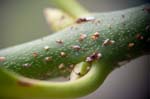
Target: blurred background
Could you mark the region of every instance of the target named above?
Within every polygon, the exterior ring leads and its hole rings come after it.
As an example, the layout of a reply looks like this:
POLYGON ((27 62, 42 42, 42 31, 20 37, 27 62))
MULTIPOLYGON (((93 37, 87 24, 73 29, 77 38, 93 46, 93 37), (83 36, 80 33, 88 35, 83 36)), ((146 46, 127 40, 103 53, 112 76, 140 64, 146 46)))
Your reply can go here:
MULTIPOLYGON (((52 6, 50 0, 0 0, 0 48, 4 48, 10 46, 11 46, 29 41, 48 35, 52 33, 45 19, 43 12, 45 8, 50 7, 55 7, 53 6, 52 6)), ((78 99, 148 99, 150 92, 150 88, 149 84, 150 78, 150 56, 146 55, 134 60, 122 67, 117 69, 110 74, 107 78, 103 84, 98 90, 91 94, 87 96, 78 99)), ((92 12, 106 12, 123 9, 140 5, 149 2, 149 0, 78 0, 79 2, 92 12)))

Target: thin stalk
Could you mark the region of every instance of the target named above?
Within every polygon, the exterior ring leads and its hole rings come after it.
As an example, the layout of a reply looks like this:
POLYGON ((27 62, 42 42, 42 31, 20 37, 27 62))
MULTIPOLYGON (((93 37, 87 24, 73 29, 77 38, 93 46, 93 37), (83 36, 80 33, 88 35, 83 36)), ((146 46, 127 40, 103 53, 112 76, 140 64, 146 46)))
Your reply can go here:
POLYGON ((0 69, 0 77, 2 81, 1 84, 3 84, 3 86, 1 86, 0 95, 0 97, 4 97, 13 98, 13 97, 17 98, 21 98, 30 96, 31 97, 38 98, 49 97, 49 99, 56 99, 61 98, 65 99, 69 97, 70 98, 75 98, 83 96, 92 92, 98 88, 104 81, 107 76, 112 70, 112 68, 107 68, 107 66, 99 63, 98 62, 94 62, 90 71, 83 77, 79 79, 74 81, 64 82, 52 82, 36 80, 31 79, 27 78, 21 77, 13 73, 0 69), (80 92, 79 90, 80 88, 80 92))
POLYGON ((56 6, 64 11, 68 14, 70 14, 74 19, 75 17, 75 19, 85 15, 89 14, 87 10, 77 2, 75 1, 77 0, 51 0, 56 6))

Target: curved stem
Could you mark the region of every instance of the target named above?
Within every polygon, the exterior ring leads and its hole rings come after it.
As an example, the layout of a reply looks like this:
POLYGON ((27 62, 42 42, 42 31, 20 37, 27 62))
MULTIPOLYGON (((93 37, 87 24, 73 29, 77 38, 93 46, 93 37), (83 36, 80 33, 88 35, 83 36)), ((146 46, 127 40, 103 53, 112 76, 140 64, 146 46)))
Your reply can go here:
POLYGON ((56 6, 63 10, 67 13, 71 15, 72 17, 77 18, 81 17, 81 16, 89 14, 88 13, 88 11, 84 8, 77 2, 74 0, 51 0, 56 6))
POLYGON ((51 77, 55 77, 61 75, 67 75, 70 73, 66 72, 71 64, 76 64, 82 61, 93 60, 97 58, 99 63, 93 63, 92 69, 82 78, 71 82, 55 83, 44 81, 36 80, 25 78, 20 77, 8 72, 4 72, 1 69, 0 76, 0 89, 1 87, 0 93, 1 97, 37 97, 41 97, 62 98, 77 97, 85 95, 93 91, 103 82, 105 78, 110 72, 114 68, 122 61, 128 61, 144 54, 145 52, 150 50, 150 34, 149 29, 150 15, 147 11, 143 10, 148 5, 145 5, 122 11, 101 14, 95 15, 96 19, 93 21, 83 23, 68 28, 53 35, 42 38, 31 42, 16 46, 6 49, 0 50, 0 68, 4 68, 15 72, 27 77, 42 79, 40 78, 46 79, 45 76, 51 77), (79 38, 83 35, 86 35, 82 42, 79 38), (61 64, 64 69, 59 68, 61 64), (51 75, 47 74, 51 72, 51 75))
POLYGON ((103 82, 107 76, 112 70, 113 69, 101 63, 95 62, 92 65, 91 69, 86 75, 79 79, 74 81, 64 82, 58 83, 60 82, 52 82, 37 80, 30 79, 28 78, 24 78, 12 73, 0 69, 0 76, 2 80, 3 85, 0 91, 0 95, 1 97, 5 96, 12 97, 19 97, 17 98, 26 97, 41 97, 60 98, 73 98, 80 97, 92 92, 93 91, 99 87, 103 82), (9 88, 9 92, 8 90, 9 88))
POLYGON ((114 64, 116 67, 120 62, 124 61, 128 61, 144 54, 145 52, 150 50, 149 46, 148 46, 150 42, 149 38, 150 38, 149 28, 150 14, 140 9, 144 9, 148 5, 144 5, 135 8, 129 9, 122 11, 100 14, 95 15, 95 20, 89 22, 85 22, 81 24, 77 24, 73 26, 52 35, 30 42, 12 47, 6 49, 0 50, 0 56, 1 60, 0 65, 1 68, 5 68, 11 70, 24 76, 39 79, 44 79, 57 77, 61 75, 66 76, 71 72, 67 69, 71 69, 70 66, 78 63, 84 61, 96 52, 102 56, 102 57, 99 61, 103 62, 107 64, 108 63, 114 64), (63 64, 63 69, 58 67, 63 64), (126 17, 122 17, 123 14, 126 17), (81 36, 85 36, 84 38, 81 36))

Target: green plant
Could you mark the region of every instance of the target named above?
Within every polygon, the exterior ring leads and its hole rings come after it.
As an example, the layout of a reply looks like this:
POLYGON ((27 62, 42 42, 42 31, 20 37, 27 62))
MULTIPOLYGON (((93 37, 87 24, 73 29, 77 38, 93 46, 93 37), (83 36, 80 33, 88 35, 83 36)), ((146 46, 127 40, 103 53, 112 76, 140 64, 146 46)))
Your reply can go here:
MULTIPOLYGON (((72 25, 49 36, 30 42, 1 50, 0 53, 0 76, 1 84, 0 97, 14 97, 18 98, 25 97, 39 97, 62 98, 74 98, 78 97, 83 96, 92 92, 101 85, 109 73, 116 68, 119 67, 122 62, 127 62, 139 56, 146 54, 150 49, 148 45, 150 44, 150 23, 149 5, 147 4, 141 6, 120 11, 105 13, 98 13, 94 14, 90 13, 79 6, 74 0, 67 1, 73 4, 78 7, 71 8, 69 5, 65 6, 63 0, 54 0, 54 2, 64 10, 61 12, 67 14, 72 20, 63 24, 67 24, 63 28, 71 24, 72 25), (43 81, 43 80, 60 76, 67 76, 71 73, 70 77, 71 81, 65 82, 55 82, 43 81), (78 17, 85 16, 82 18, 78 17)), ((62 29, 62 28, 54 28, 55 30, 62 29)), ((55 23, 55 19, 53 23, 55 23)))

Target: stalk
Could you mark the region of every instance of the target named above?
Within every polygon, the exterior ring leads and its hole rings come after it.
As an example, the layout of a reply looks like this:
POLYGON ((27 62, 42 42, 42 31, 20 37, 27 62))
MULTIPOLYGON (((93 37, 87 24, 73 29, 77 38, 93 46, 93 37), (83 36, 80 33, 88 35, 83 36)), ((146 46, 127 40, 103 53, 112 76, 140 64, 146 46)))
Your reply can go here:
POLYGON ((73 98, 82 96, 88 94, 93 91, 100 86, 106 77, 111 71, 117 67, 122 65, 121 63, 129 62, 131 60, 138 57, 150 53, 150 24, 149 26, 150 19, 150 15, 147 9, 148 5, 147 4, 141 6, 120 11, 105 13, 97 14, 93 14, 94 19, 89 21, 83 21, 56 33, 46 37, 33 41, 12 47, 0 50, 0 68, 2 69, 0 72, 1 74, 0 79, 2 79, 1 84, 2 91, 0 92, 0 96, 6 96, 7 92, 8 92, 7 88, 11 89, 10 90, 10 97, 19 97, 21 96, 28 97, 30 92, 31 97, 45 97, 45 96, 57 98, 73 98), (40 79, 45 79, 52 78, 60 76, 68 76, 72 70, 71 66, 79 63, 85 61, 91 64, 91 70, 84 76, 74 81, 61 83, 55 83, 35 80, 29 78, 40 79), (11 71, 23 76, 28 77, 23 79, 17 76, 11 76, 8 71, 11 71), (21 85, 30 86, 28 87, 23 87, 16 85, 17 80, 22 80, 21 85), (6 73, 4 72, 6 69, 6 73), (6 86, 10 84, 10 86, 6 86))
POLYGON ((75 81, 65 82, 52 82, 36 80, 27 78, 21 77, 19 75, 5 71, 0 69, 1 70, 0 74, 1 74, 0 76, 2 80, 1 84, 3 84, 3 86, 1 86, 0 95, 2 97, 8 98, 12 97, 19 98, 27 97, 41 98, 46 97, 51 99, 70 98, 75 98, 83 96, 88 94, 92 92, 98 88, 100 84, 102 84, 104 80, 107 76, 112 70, 111 68, 107 68, 105 65, 101 65, 97 62, 94 62, 90 71, 83 77, 82 78, 75 81), (7 87, 9 90, 9 91, 6 89, 7 87), (79 89, 82 89, 80 92, 79 89), (97 77, 98 76, 100 77, 97 77))
POLYGON ((148 47, 149 41, 150 33, 148 29, 150 18, 150 14, 142 10, 148 5, 137 7, 129 9, 122 11, 113 12, 109 13, 95 14, 95 20, 89 22, 85 22, 81 24, 76 24, 63 30, 49 36, 33 41, 12 47, 0 50, 0 56, 6 59, 0 63, 1 68, 4 68, 13 71, 22 75, 28 77, 39 79, 45 79, 62 75, 67 75, 70 73, 69 68, 70 70, 70 65, 74 65, 82 61, 86 61, 86 58, 92 54, 92 53, 97 52, 102 54, 102 58, 99 60, 108 63, 115 64, 116 67, 120 61, 126 61, 130 61, 129 60, 142 55, 148 51, 144 51, 149 49, 149 45, 148 47), (80 41, 81 34, 85 34, 86 38, 84 40, 80 41), (92 39, 97 31, 99 36, 97 39, 92 39), (123 19, 122 15, 126 15, 123 19), (61 64, 63 68, 59 68, 61 64))
POLYGON ((57 6, 57 7, 61 9, 70 15, 74 18, 75 18, 75 19, 85 15, 88 15, 89 13, 86 9, 77 2, 75 1, 77 0, 52 0, 50 1, 54 3, 53 4, 57 6))

